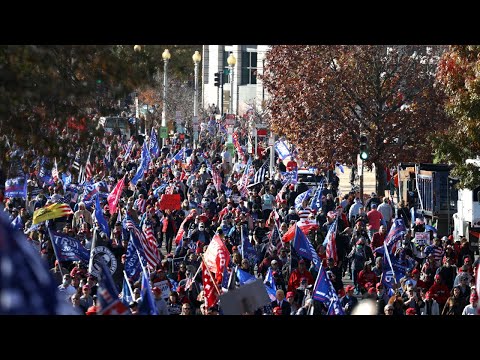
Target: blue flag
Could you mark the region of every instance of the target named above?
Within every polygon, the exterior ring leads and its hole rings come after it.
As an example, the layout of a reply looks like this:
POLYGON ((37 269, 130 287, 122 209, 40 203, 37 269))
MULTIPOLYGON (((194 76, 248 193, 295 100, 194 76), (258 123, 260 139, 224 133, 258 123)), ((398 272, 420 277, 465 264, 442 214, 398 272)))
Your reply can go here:
POLYGON ((270 266, 266 274, 264 281, 265 288, 269 297, 272 302, 276 299, 276 286, 271 267, 270 266))
POLYGON ((321 262, 319 258, 317 253, 313 247, 313 246, 306 236, 302 231, 298 225, 294 225, 296 226, 295 231, 295 235, 293 239, 293 247, 298 255, 312 261, 314 264, 316 270, 320 269, 321 262))
POLYGON ((99 195, 97 194, 96 198, 95 211, 95 217, 101 229, 107 236, 110 240, 110 229, 108 224, 103 214, 102 209, 100 205, 99 199, 99 195))
POLYGON ((344 169, 342 164, 338 162, 336 162, 336 165, 340 170, 342 174, 344 173, 344 169))
POLYGON ((176 155, 174 155, 174 156, 170 161, 170 163, 176 161, 183 160, 184 156, 185 148, 183 148, 179 151, 178 151, 176 155))
POLYGON ((130 182, 134 185, 136 185, 139 180, 143 177, 144 173, 144 172, 148 170, 148 165, 150 161, 150 156, 149 151, 148 151, 146 142, 144 142, 142 149, 141 158, 141 162, 134 177, 132 178, 130 182))
POLYGON ((282 160, 283 161, 286 157, 291 156, 290 150, 288 148, 286 144, 282 141, 277 141, 274 146, 275 150, 277 153, 281 161, 282 160))
POLYGON ((123 281, 122 292, 121 300, 124 305, 129 306, 130 302, 134 301, 133 300, 133 294, 131 293, 129 284, 128 284, 126 279, 124 277, 123 281))
POLYGON ((100 267, 98 278, 98 286, 97 297, 100 305, 100 309, 98 312, 99 315, 126 315, 130 313, 129 308, 119 299, 118 295, 118 291, 115 285, 110 272, 106 264, 103 259, 98 262, 98 264, 100 267))
POLYGON ((315 193, 311 201, 311 203, 310 205, 312 210, 318 211, 322 206, 322 195, 324 184, 324 183, 323 179, 320 183, 319 187, 317 188, 315 193))
POLYGON ((62 173, 61 177, 62 179, 64 190, 66 190, 68 186, 71 182, 72 180, 72 176, 70 172, 69 172, 66 174, 62 173))
POLYGON ((24 224, 22 219, 20 215, 19 215, 11 222, 11 226, 16 230, 20 230, 22 231, 24 227, 24 224))
POLYGON ((158 315, 157 307, 156 307, 151 288, 149 278, 147 274, 146 269, 142 266, 142 271, 141 294, 141 298, 142 300, 139 307, 139 315, 158 315))
POLYGON ((149 145, 149 149, 151 156, 157 157, 159 153, 159 147, 157 138, 156 133, 153 127, 152 126, 151 132, 149 145))
POLYGON ((127 247, 125 262, 124 268, 126 273, 127 277, 134 281, 138 281, 141 271, 141 267, 140 260, 137 253, 136 249, 133 243, 133 241, 129 241, 127 247))
POLYGON ((56 232, 48 228, 49 234, 56 253, 58 257, 59 261, 77 261, 79 260, 88 263, 90 258, 90 252, 75 238, 70 237, 63 233, 56 232))
POLYGON ((0 315, 71 315, 76 314, 71 305, 67 303, 57 288, 57 284, 50 273, 46 263, 28 242, 22 233, 11 229, 9 220, 2 210, 0 212, 0 292, 1 296, 0 307, 0 315))
POLYGON ((228 290, 229 279, 230 277, 227 268, 227 266, 224 266, 223 272, 222 283, 222 289, 229 291, 228 290))
POLYGON ((344 315, 344 312, 341 306, 337 295, 333 285, 327 275, 325 270, 323 266, 320 267, 314 287, 313 292, 313 299, 321 302, 328 306, 328 315, 344 315))
POLYGON ((295 199, 295 207, 296 209, 300 207, 301 206, 303 201, 307 199, 310 195, 311 191, 310 187, 308 190, 298 195, 295 199))
MULTIPOLYGON (((388 249, 391 254, 392 249, 396 242, 402 239, 406 232, 406 228, 404 224, 403 219, 399 218, 396 218, 389 232, 384 241, 384 243, 388 249)), ((384 254, 384 247, 380 246, 373 251, 378 254, 384 254)))
POLYGON ((240 286, 246 284, 251 283, 256 281, 256 277, 253 275, 239 268, 237 268, 236 273, 237 278, 239 281, 240 286))
POLYGON ((242 233, 242 237, 241 241, 240 250, 242 257, 243 258, 245 258, 249 260, 249 264, 252 265, 256 263, 257 259, 257 253, 253 246, 251 244, 248 238, 248 230, 246 225, 242 225, 243 229, 242 233))
POLYGON ((5 183, 5 197, 14 198, 16 197, 21 198, 26 198, 27 196, 27 179, 25 175, 17 177, 8 179, 7 179, 5 183))

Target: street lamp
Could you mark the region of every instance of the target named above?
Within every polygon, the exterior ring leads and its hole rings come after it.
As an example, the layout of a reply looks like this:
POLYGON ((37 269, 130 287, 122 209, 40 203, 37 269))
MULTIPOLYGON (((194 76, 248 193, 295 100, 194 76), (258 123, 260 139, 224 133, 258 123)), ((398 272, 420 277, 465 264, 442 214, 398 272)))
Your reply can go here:
MULTIPOLYGON (((167 69, 168 61, 170 60, 171 56, 171 55, 168 49, 165 49, 163 53, 162 52, 162 57, 164 61, 164 78, 163 99, 163 104, 162 115, 161 124, 162 128, 166 128, 166 117, 167 95, 167 69)), ((162 140, 162 147, 164 144, 164 140, 162 140)))
POLYGON ((234 68, 236 63, 236 59, 232 52, 230 52, 230 54, 228 58, 227 57, 227 62, 230 67, 230 83, 231 87, 230 100, 230 114, 233 114, 233 96, 234 86, 233 82, 234 76, 234 68))
POLYGON ((134 51, 137 52, 141 52, 142 50, 142 46, 140 45, 134 45, 134 51))
POLYGON ((201 60, 201 56, 199 52, 200 51, 195 51, 194 55, 192 57, 194 64, 194 113, 193 111, 194 120, 192 124, 194 128, 193 135, 194 139, 193 140, 194 147, 195 149, 195 145, 197 134, 196 126, 198 126, 197 118, 198 114, 198 66, 201 60))

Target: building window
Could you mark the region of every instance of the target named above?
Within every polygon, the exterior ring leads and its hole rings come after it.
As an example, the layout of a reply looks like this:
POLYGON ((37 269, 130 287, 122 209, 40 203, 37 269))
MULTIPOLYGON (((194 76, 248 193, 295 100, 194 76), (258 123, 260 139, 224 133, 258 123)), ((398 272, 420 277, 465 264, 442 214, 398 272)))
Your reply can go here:
POLYGON ((257 84, 257 49, 248 48, 244 48, 242 51, 242 59, 241 63, 242 67, 241 85, 257 84))

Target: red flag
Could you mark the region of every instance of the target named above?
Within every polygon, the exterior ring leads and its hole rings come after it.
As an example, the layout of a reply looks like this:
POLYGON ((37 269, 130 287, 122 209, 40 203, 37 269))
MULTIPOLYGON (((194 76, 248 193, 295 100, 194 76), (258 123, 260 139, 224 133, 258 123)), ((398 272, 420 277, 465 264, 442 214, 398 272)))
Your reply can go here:
POLYGON ((298 226, 306 236, 311 230, 315 230, 318 229, 318 226, 314 220, 306 219, 307 220, 299 221, 290 227, 287 232, 283 235, 282 240, 285 242, 289 242, 294 239, 295 233, 295 225, 299 225, 298 226))
POLYGON ((117 184, 112 192, 108 195, 107 200, 109 207, 110 213, 113 214, 116 212, 117 208, 124 186, 125 174, 124 176, 117 184))
POLYGON ((202 273, 203 285, 204 291, 205 303, 207 307, 208 308, 215 305, 218 299, 217 296, 217 292, 214 285, 211 277, 206 267, 204 262, 202 262, 202 273))
POLYGON ((189 214, 185 218, 182 222, 177 233, 175 240, 176 245, 178 245, 183 237, 185 231, 184 226, 185 223, 193 218, 197 213, 195 209, 192 209, 189 214))
POLYGON ((230 255, 227 248, 218 234, 216 234, 212 239, 206 250, 204 254, 204 261, 206 265, 211 272, 215 273, 217 277, 221 279, 224 267, 228 266, 230 255))

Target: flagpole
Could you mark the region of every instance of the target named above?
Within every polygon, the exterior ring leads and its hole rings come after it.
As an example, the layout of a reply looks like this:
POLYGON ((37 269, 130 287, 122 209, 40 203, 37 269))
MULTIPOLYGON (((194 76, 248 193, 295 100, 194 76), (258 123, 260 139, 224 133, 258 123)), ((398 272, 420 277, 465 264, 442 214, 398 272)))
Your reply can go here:
POLYGON ((62 268, 57 252, 56 247, 54 243, 53 237, 51 233, 51 231, 47 224, 48 233, 51 241, 55 256, 59 266, 60 272, 63 279, 63 273, 62 268))
MULTIPOLYGON (((130 291, 130 292, 132 295, 133 297, 133 291, 130 284, 129 280, 125 271, 126 270, 123 270, 124 278, 126 281, 128 287, 130 291)), ((124 293, 123 295, 125 295, 124 293)))
POLYGON ((216 282, 213 277, 213 276, 204 260, 203 254, 200 254, 202 261, 205 265, 205 267, 207 270, 215 288, 217 291, 218 295, 222 294, 221 293, 218 288, 216 282))
POLYGON ((97 228, 95 225, 94 229, 92 241, 90 252, 90 257, 89 262, 88 271, 91 275, 92 272, 93 264, 93 258, 92 254, 94 249, 96 245, 96 232, 97 228))

